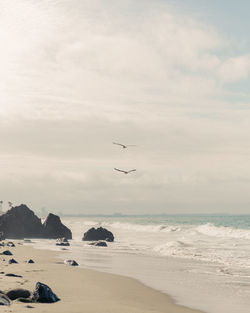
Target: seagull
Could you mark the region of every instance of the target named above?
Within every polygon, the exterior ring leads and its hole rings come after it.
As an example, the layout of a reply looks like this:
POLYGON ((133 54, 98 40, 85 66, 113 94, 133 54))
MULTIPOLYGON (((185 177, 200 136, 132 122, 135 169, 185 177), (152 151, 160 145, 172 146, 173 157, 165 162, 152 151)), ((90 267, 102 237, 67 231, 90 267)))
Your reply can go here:
POLYGON ((117 145, 122 146, 123 150, 124 149, 130 146, 136 146, 134 145, 126 145, 119 143, 113 142, 113 144, 117 145))
POLYGON ((136 171, 136 169, 129 170, 127 171, 116 168, 113 169, 120 172, 123 172, 124 174, 128 174, 134 171, 136 171))

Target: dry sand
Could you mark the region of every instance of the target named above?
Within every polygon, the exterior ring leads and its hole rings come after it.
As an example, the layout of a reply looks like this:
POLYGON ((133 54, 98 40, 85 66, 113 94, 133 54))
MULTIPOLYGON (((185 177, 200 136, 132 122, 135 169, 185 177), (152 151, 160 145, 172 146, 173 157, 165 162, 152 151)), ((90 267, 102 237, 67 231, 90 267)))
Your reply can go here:
MULTIPOLYGON (((58 252, 34 249, 31 246, 18 245, 14 248, 7 248, 13 252, 13 256, 0 256, 0 271, 22 275, 23 278, 8 277, 0 273, 0 289, 4 291, 14 288, 20 287, 25 289, 34 290, 35 284, 39 281, 50 286, 55 294, 62 300, 52 304, 43 304, 31 303, 32 308, 27 308, 28 303, 22 303, 17 301, 13 301, 11 307, 2 307, 0 312, 15 312, 20 313, 29 311, 34 312, 86 313, 158 313, 199 313, 199 311, 183 307, 175 304, 171 298, 164 294, 148 287, 133 279, 124 277, 66 265, 58 257, 58 252), (11 258, 15 259, 20 263, 9 265, 7 261, 11 258), (24 262, 32 258, 36 262, 30 265, 24 262)), ((1 252, 6 248, 1 248, 1 252)))

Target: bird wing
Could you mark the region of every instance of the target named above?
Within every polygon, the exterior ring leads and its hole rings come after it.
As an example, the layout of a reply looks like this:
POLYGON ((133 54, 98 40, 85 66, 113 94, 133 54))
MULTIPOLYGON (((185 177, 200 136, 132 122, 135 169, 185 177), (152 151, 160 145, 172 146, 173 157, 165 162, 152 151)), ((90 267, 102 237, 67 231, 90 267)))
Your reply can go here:
POLYGON ((121 147, 125 147, 125 145, 119 143, 113 142, 113 144, 123 146, 121 147))
POLYGON ((135 171, 137 170, 135 169, 131 169, 133 170, 129 170, 128 173, 135 171))
POLYGON ((117 168, 114 168, 114 170, 125 173, 125 171, 117 168))

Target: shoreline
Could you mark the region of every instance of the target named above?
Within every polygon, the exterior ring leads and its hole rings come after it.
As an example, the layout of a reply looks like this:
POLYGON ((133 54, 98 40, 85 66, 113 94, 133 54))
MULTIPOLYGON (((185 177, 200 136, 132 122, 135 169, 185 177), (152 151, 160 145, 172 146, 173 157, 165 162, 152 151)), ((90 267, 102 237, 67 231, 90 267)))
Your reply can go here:
MULTIPOLYGON (((65 312, 78 313, 87 312, 91 313, 98 312, 109 313, 116 312, 121 313, 125 312, 136 313, 202 313, 201 311, 189 308, 176 304, 171 297, 161 292, 147 286, 135 279, 124 276, 102 272, 81 267, 73 267, 65 265, 59 255, 63 255, 63 251, 40 250, 32 246, 22 245, 17 244, 15 248, 7 248, 13 252, 13 256, 1 256, 1 271, 8 273, 13 273, 24 276, 21 278, 7 277, 2 274, 0 275, 1 285, 1 289, 5 291, 14 288, 24 288, 33 291, 36 283, 39 281, 48 285, 62 301, 52 304, 41 304, 37 303, 31 304, 37 312, 65 312), (9 265, 7 263, 10 258, 16 259, 19 263, 9 265), (24 262, 32 258, 36 262, 30 265, 24 262)), ((18 312, 22 313, 27 311, 27 304, 16 301, 13 301, 11 307, 6 307, 6 311, 18 312)), ((5 248, 1 248, 1 252, 5 248)))

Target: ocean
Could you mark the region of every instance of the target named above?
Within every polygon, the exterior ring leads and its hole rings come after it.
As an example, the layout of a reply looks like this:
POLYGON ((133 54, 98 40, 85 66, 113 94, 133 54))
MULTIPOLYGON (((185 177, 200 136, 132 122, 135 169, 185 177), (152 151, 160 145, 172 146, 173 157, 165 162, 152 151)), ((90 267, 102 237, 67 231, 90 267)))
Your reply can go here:
MULTIPOLYGON (((137 279, 146 285, 172 296, 177 303, 211 313, 248 313, 250 305, 250 215, 169 215, 121 216, 66 217, 62 218, 63 223, 71 229, 73 234, 73 239, 68 251, 62 253, 62 259, 75 259, 83 267, 100 271, 123 275, 137 279), (108 248, 90 246, 87 242, 82 241, 83 234, 91 227, 104 227, 113 232, 116 241, 108 244, 108 248)), ((37 248, 60 250, 53 240, 35 240, 37 248)))

